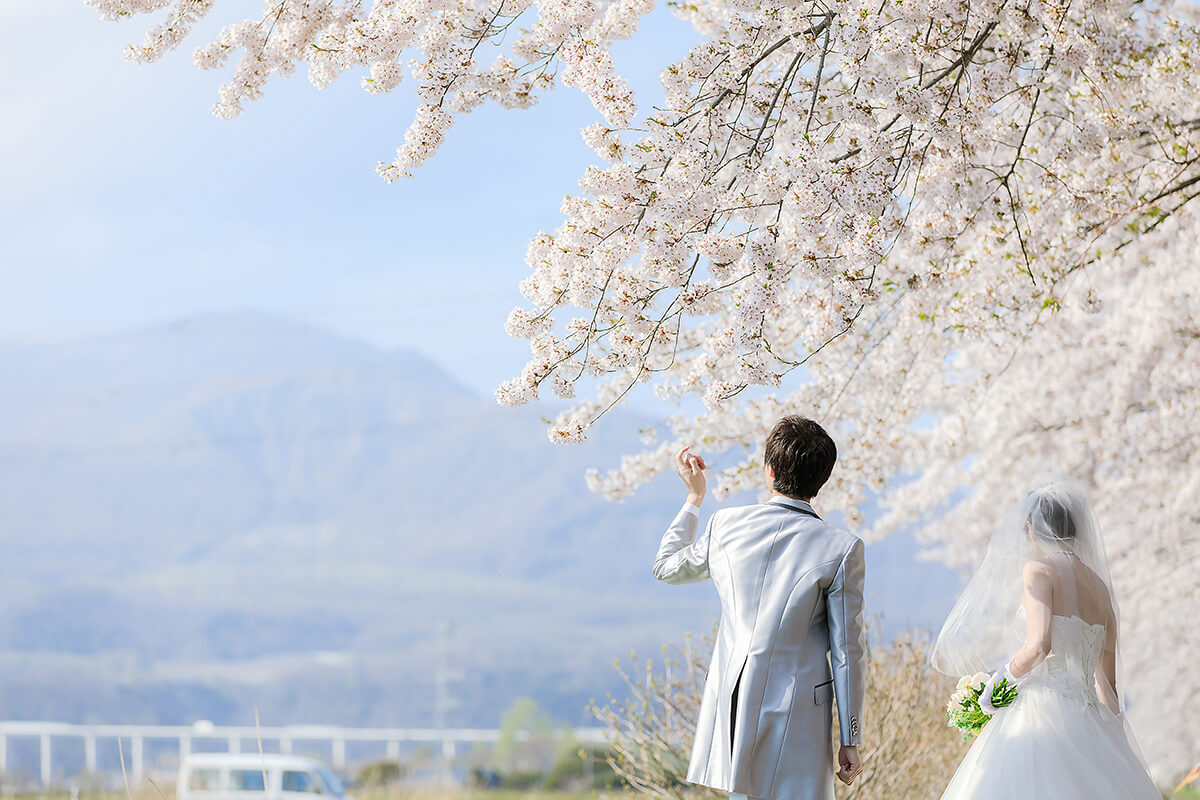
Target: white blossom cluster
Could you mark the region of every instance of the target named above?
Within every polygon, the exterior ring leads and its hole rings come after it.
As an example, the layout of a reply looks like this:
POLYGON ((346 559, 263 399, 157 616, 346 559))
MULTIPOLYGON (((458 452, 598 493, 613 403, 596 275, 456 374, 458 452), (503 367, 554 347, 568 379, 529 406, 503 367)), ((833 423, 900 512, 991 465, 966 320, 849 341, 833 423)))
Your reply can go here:
MULTIPOLYGON (((406 71, 413 77, 421 104, 393 161, 379 164, 379 173, 390 181, 408 175, 438 150, 455 114, 468 111, 489 100, 513 109, 534 105, 539 91, 552 87, 558 70, 562 82, 585 92, 610 126, 628 126, 638 114, 633 95, 612 62, 610 44, 635 34, 640 17, 652 9, 653 0, 548 0, 533 7, 529 0, 381 0, 338 3, 331 0, 266 0, 261 16, 225 26, 214 40, 194 50, 194 63, 201 69, 217 69, 236 59, 230 78, 221 86, 213 112, 224 119, 239 115, 246 102, 260 98, 271 75, 288 76, 303 64, 313 85, 322 89, 347 71, 363 69, 362 88, 373 94, 388 93, 401 84, 406 71), (493 59, 484 67, 476 59, 485 54, 493 59), (507 52, 500 48, 506 36, 512 39, 507 52), (530 27, 517 29, 515 23, 524 18, 530 27)), ((213 0, 84 0, 108 20, 161 11, 166 17, 147 32, 141 45, 128 47, 127 56, 136 62, 152 62, 180 44, 213 8, 213 0)))
MULTIPOLYGON (((1180 770, 1200 759, 1200 742, 1185 725, 1188 709, 1200 704, 1200 674, 1189 661, 1200 604, 1192 562, 1200 553, 1200 309, 1200 221, 1187 203, 1200 195, 1200 35, 1196 7, 1171 0, 693 0, 671 5, 703 38, 661 73, 666 105, 641 114, 609 54, 612 41, 633 36, 649 0, 460 0, 269 0, 261 17, 230 26, 195 55, 205 69, 238 58, 215 111, 228 117, 260 94, 268 77, 304 64, 318 87, 356 68, 369 92, 390 92, 408 71, 422 104, 384 178, 403 177, 437 151, 455 116, 491 100, 508 107, 529 106, 556 78, 587 93, 602 119, 582 132, 599 159, 562 203, 563 224, 530 240, 521 290, 528 303, 510 313, 505 330, 530 342, 529 363, 496 391, 505 406, 536 402, 544 389, 574 402, 548 429, 554 442, 583 442, 596 419, 645 383, 666 403, 703 402, 703 413, 678 413, 611 471, 588 474, 590 487, 619 500, 669 468, 682 443, 700 448, 719 466, 716 495, 760 486, 762 439, 782 413, 804 413, 828 425, 841 447, 840 465, 820 504, 851 514, 878 497, 886 512, 867 539, 911 526, 939 559, 969 567, 1030 477, 1050 469, 1075 474, 1092 487, 1122 603, 1131 713, 1142 746, 1160 771, 1180 770), (482 68, 475 59, 508 35, 510 49, 482 68)), ((166 17, 130 55, 148 61, 181 42, 211 0, 87 0, 109 18, 156 11, 166 17)))
MULTIPOLYGON (((998 524, 1037 478, 1051 472, 1071 474, 1089 483, 1109 557, 1121 616, 1122 674, 1131 723, 1158 776, 1173 776, 1200 759, 1200 742, 1191 732, 1190 711, 1200 700, 1200 679, 1194 667, 1195 620, 1200 618, 1200 584, 1194 571, 1200 555, 1200 271, 1194 262, 1200 250, 1200 220, 1186 208, 1133 245, 1078 272, 1060 294, 1060 308, 1005 334, 964 343, 945 353, 949 363, 941 375, 929 375, 922 402, 926 420, 895 418, 898 429, 885 455, 864 457, 910 479, 889 482, 881 491, 885 514, 869 533, 877 538, 899 529, 912 530, 938 560, 973 568, 998 524)), ((849 472, 863 468, 856 435, 848 430, 844 440, 849 472)))

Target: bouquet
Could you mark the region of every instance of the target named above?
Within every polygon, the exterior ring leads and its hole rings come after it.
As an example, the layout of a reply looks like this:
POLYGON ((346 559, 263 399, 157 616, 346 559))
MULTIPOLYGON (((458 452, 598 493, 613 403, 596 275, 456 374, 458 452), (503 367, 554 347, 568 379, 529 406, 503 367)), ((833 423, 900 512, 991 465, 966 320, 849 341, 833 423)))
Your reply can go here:
MULTIPOLYGON (((978 673, 973 676, 965 676, 960 679, 949 701, 946 711, 949 727, 957 728, 962 732, 964 741, 970 739, 979 733, 990 719, 990 715, 984 712, 979 705, 979 699, 990 679, 987 673, 978 673)), ((992 703, 997 708, 1003 708, 1012 704, 1017 696, 1017 688, 1003 677, 994 687, 992 694, 992 703)))

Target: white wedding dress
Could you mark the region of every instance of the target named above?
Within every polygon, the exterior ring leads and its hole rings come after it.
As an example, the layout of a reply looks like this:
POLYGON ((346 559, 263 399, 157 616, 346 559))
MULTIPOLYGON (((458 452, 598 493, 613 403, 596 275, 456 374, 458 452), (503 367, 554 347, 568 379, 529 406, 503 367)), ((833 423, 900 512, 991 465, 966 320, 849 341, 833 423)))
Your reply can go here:
POLYGON ((1087 623, 1078 616, 1051 616, 1051 648, 1046 658, 1021 679, 1014 704, 997 711, 974 742, 943 795, 941 800, 1162 800, 1160 795, 1131 743, 1124 721, 1100 702, 1095 683, 1096 672, 1106 638, 1106 625, 1087 623))

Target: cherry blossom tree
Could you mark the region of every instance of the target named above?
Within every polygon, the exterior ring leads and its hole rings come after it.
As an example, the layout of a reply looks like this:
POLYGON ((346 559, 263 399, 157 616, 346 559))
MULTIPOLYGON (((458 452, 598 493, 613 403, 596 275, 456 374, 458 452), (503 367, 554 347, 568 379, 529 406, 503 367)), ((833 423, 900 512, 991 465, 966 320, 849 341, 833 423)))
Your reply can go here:
MULTIPOLYGON (((1091 482, 1126 613, 1134 725, 1160 771, 1181 770, 1200 756, 1184 716, 1200 699, 1200 673, 1188 662, 1189 622, 1200 617, 1192 560, 1200 555, 1200 269, 1200 223, 1190 204, 1200 191, 1200 12, 1190 4, 1151 0, 683 0, 667 4, 700 34, 700 43, 661 72, 666 107, 641 110, 611 57, 611 44, 634 35, 652 0, 268 0, 261 16, 230 25, 194 51, 197 67, 228 69, 213 112, 230 118, 263 93, 268 79, 304 65, 317 88, 353 71, 370 94, 390 93, 410 74, 421 104, 393 159, 378 166, 389 182, 408 175, 438 151, 454 118, 487 102, 528 108, 558 80, 587 94, 601 118, 582 132, 598 159, 562 204, 563 223, 529 241, 523 307, 512 310, 505 329, 530 343, 531 357, 520 374, 497 388, 498 402, 515 407, 538 400, 544 390, 573 402, 548 428, 554 442, 581 442, 605 412, 647 387, 676 411, 615 467, 587 475, 591 488, 619 500, 662 473, 682 443, 724 455, 715 494, 760 487, 762 440, 780 414, 802 412, 828 425, 842 444, 842 462, 821 503, 844 509, 870 540, 907 527, 947 563, 971 566, 991 529, 1032 474, 1055 468, 1091 482), (859 510, 875 499, 885 512, 869 524, 859 510)), ((179 45, 213 6, 212 0, 86 0, 109 19, 158 12, 162 19, 128 55, 144 63, 179 45)))

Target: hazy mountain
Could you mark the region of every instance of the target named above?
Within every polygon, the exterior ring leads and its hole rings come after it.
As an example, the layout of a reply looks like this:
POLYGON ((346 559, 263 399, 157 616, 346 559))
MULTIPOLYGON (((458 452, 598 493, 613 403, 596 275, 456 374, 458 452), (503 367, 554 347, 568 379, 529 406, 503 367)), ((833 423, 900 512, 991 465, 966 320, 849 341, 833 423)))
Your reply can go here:
MULTIPOLYGON (((612 659, 707 629, 717 610, 710 587, 661 587, 648 574, 657 540, 680 498, 672 477, 624 504, 611 504, 585 491, 584 467, 607 465, 632 445, 637 420, 617 415, 584 448, 549 445, 537 409, 508 410, 470 392, 417 353, 385 351, 276 318, 247 314, 209 317, 78 344, 0 348, 0 670, 0 717, 182 722, 199 718, 246 722, 256 706, 271 723, 428 724, 433 716, 433 672, 443 640, 457 669, 455 724, 492 725, 517 695, 532 695, 561 718, 586 723, 585 702, 619 689, 612 659)), ((911 544, 896 539, 871 548, 872 597, 896 619, 932 620, 948 603, 956 580, 938 566, 913 563, 911 544)))

